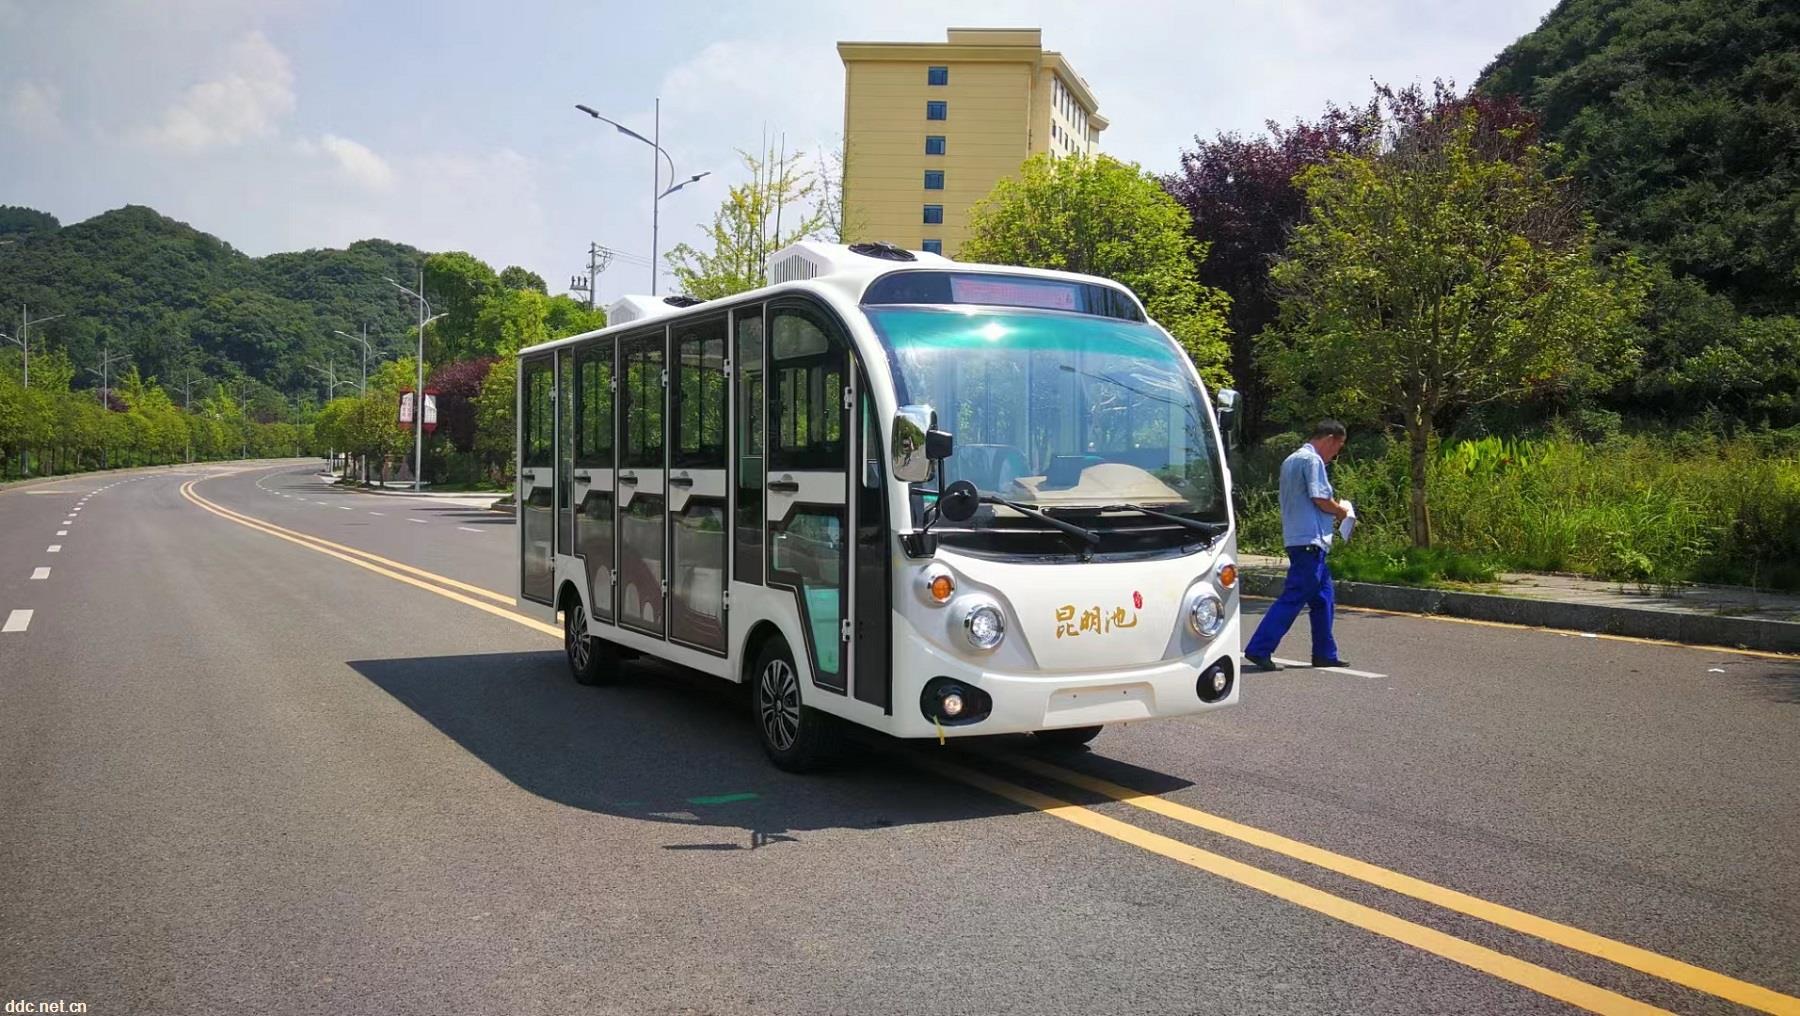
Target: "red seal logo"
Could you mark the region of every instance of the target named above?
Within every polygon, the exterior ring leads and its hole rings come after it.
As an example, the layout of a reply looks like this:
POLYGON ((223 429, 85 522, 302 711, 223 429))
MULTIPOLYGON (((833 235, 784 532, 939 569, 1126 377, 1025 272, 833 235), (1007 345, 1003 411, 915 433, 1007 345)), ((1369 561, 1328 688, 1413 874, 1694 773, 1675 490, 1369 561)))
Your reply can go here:
POLYGON ((1133 599, 1134 609, 1142 609, 1143 605, 1143 598, 1140 592, 1134 590, 1133 599))

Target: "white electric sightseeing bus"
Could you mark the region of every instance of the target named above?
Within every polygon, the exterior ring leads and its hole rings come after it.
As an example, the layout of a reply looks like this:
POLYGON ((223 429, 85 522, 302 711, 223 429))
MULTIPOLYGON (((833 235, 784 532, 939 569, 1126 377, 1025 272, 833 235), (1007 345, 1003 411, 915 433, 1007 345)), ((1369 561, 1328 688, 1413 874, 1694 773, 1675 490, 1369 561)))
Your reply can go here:
MULTIPOLYGON (((749 685, 763 747, 779 767, 805 770, 824 759, 843 720, 904 738, 1030 732, 1051 743, 1084 744, 1103 724, 1192 713, 1237 701, 1239 604, 1229 480, 1217 416, 1191 363, 1130 291, 1099 277, 963 263, 882 244, 834 245, 803 242, 776 255, 772 286, 717 301, 629 297, 612 304, 607 329, 529 347, 518 354, 520 604, 545 618, 561 612, 568 660, 578 682, 604 683, 624 657, 646 654, 749 685)), ((1236 393, 1220 392, 1220 413, 1233 408, 1236 393)))

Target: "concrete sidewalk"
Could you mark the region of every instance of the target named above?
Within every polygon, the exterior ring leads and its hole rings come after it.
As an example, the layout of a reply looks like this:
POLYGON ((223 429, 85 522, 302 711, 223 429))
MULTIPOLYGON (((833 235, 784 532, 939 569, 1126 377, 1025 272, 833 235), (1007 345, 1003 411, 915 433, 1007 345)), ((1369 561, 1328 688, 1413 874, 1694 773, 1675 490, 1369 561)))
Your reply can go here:
MULTIPOLYGON (((340 489, 366 494, 380 496, 418 499, 429 503, 488 510, 501 500, 506 498, 510 512, 510 494, 503 492, 474 492, 414 491, 410 484, 382 486, 378 481, 370 486, 344 485, 340 489)), ((335 484, 342 479, 340 475, 321 471, 318 478, 335 484)))
MULTIPOLYGON (((1427 588, 1338 581, 1336 601, 1345 605, 1488 620, 1565 630, 1611 634, 1800 654, 1800 596, 1735 587, 1689 586, 1667 591, 1574 576, 1504 573, 1496 583, 1454 588, 1427 588)), ((1274 596, 1280 591, 1288 562, 1283 558, 1245 554, 1238 559, 1245 573, 1245 590, 1252 595, 1274 596)))

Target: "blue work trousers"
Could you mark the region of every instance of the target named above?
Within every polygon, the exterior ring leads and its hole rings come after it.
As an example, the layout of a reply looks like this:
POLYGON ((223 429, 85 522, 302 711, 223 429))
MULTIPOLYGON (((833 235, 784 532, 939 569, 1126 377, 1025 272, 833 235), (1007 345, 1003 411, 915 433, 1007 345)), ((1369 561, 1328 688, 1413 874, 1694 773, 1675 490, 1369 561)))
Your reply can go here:
POLYGON ((1312 657, 1317 660, 1335 660, 1339 658, 1333 635, 1334 593, 1325 550, 1317 546, 1287 547, 1290 565, 1282 592, 1265 614, 1245 649, 1245 656, 1270 658, 1304 607, 1309 608, 1312 640, 1312 657))

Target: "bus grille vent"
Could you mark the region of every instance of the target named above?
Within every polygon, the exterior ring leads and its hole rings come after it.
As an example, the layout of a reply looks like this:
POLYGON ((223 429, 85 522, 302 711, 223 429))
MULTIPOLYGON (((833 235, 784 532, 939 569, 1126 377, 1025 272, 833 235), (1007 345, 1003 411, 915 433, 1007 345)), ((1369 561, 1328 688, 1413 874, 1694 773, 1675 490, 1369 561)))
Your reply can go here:
POLYGON ((798 255, 792 255, 775 263, 771 271, 771 283, 775 284, 815 278, 818 274, 818 266, 811 259, 798 255))

